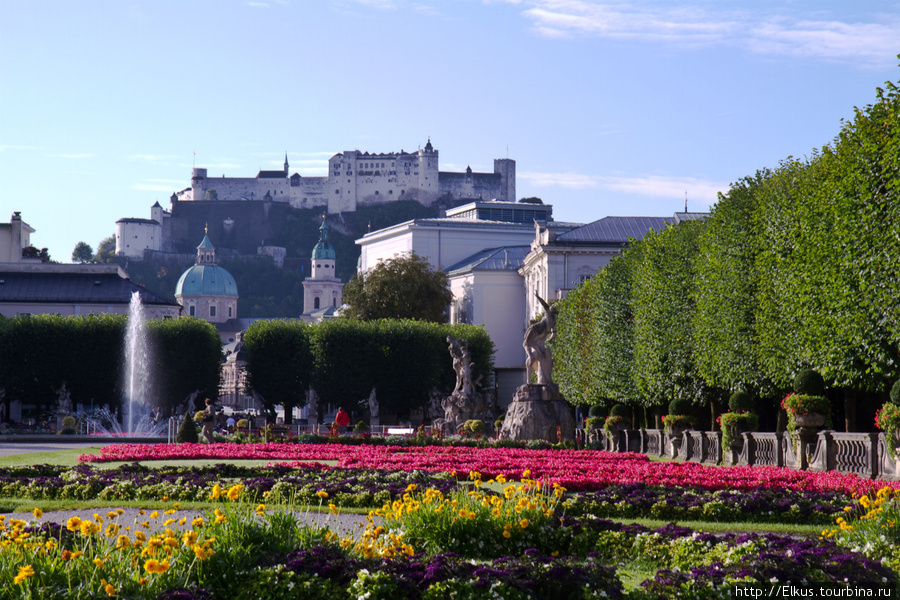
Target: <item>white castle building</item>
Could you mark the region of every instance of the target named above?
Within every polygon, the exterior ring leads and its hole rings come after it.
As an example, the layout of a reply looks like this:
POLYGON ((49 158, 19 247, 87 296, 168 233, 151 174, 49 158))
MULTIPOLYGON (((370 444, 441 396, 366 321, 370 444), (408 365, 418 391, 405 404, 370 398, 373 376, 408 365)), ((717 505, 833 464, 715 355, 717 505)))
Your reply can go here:
POLYGON ((289 175, 289 163, 286 155, 283 171, 261 171, 254 177, 245 178, 227 177, 209 177, 206 168, 193 168, 191 186, 176 194, 177 200, 265 200, 288 203, 295 208, 327 207, 328 213, 354 212, 359 205, 380 204, 397 200, 415 200, 424 205, 430 205, 441 197, 515 200, 515 161, 510 159, 494 159, 494 173, 475 173, 469 167, 464 173, 440 172, 439 167, 439 154, 429 140, 424 148, 414 152, 372 154, 355 150, 336 154, 328 160, 328 175, 324 177, 303 177, 297 173, 289 175))
MULTIPOLYGON (((248 201, 285 203, 295 208, 325 208, 328 213, 355 212, 358 206, 375 205, 401 200, 413 200, 429 206, 440 200, 479 199, 515 202, 516 198, 516 167, 513 159, 495 159, 493 173, 474 172, 468 167, 465 172, 439 171, 439 152, 431 145, 430 138, 424 148, 413 152, 371 153, 352 150, 336 154, 328 160, 328 175, 324 177, 304 177, 297 173, 289 174, 289 162, 286 154, 283 170, 261 171, 254 177, 210 177, 206 168, 192 169, 191 186, 173 194, 175 201, 248 201)), ((118 255, 138 259, 142 258, 145 250, 165 250, 167 230, 164 222, 172 215, 157 203, 152 207, 150 218, 123 218, 116 222, 116 251, 118 255)))

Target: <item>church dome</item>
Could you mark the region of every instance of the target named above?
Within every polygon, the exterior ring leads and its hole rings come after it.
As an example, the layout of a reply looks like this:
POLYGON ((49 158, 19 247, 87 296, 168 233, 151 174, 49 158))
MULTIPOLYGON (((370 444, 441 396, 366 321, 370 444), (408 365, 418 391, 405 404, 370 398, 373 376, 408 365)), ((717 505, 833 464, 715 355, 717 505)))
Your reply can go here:
POLYGON ((175 294, 177 296, 207 295, 230 296, 238 296, 237 286, 234 277, 225 269, 217 265, 195 264, 183 273, 177 283, 175 294))
POLYGON ((312 260, 321 259, 336 260, 335 251, 333 247, 327 239, 328 235, 328 226, 323 222, 319 229, 320 231, 320 238, 312 250, 312 260))

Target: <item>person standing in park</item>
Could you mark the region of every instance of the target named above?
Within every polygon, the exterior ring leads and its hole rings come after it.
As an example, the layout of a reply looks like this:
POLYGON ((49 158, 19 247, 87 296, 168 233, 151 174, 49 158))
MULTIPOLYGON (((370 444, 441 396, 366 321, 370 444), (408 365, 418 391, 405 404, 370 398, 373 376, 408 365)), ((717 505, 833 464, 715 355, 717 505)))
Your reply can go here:
POLYGON ((340 406, 336 415, 334 423, 338 433, 342 432, 346 429, 350 422, 350 417, 348 413, 340 406))
POLYGON ((206 439, 208 443, 213 443, 213 429, 215 425, 215 407, 213 402, 210 398, 206 398, 205 401, 206 406, 203 412, 204 412, 202 420, 202 434, 206 439))

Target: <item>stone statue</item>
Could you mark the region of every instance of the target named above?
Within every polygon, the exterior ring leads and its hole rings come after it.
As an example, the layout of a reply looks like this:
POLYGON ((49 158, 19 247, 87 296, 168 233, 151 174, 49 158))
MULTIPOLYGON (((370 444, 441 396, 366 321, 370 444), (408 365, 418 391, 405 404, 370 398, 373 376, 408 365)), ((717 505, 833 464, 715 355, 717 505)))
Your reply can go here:
POLYGON ((523 344, 527 355, 526 362, 527 383, 518 388, 504 418, 500 434, 502 439, 524 440, 541 439, 555 443, 564 440, 574 440, 575 420, 571 405, 566 402, 557 385, 552 382, 553 357, 551 351, 545 344, 555 336, 555 323, 558 309, 555 305, 551 305, 535 294, 545 310, 542 318, 528 327, 525 334, 523 344), (535 379, 532 383, 532 373, 535 379))
POLYGON ((318 425, 318 402, 319 398, 316 392, 312 386, 310 386, 306 394, 306 398, 308 410, 307 415, 307 421, 308 425, 314 426, 318 425))
POLYGON ((468 348, 468 342, 463 339, 459 339, 449 336, 446 338, 449 345, 449 349, 453 362, 453 367, 457 377, 456 384, 453 394, 461 393, 467 396, 475 396, 475 385, 479 382, 473 380, 473 374, 474 368, 468 348))
POLYGON ((479 407, 484 408, 476 388, 481 379, 473 379, 474 368, 469 351, 467 341, 447 336, 447 340, 456 376, 456 385, 451 395, 440 400, 440 408, 437 407, 437 400, 432 400, 433 412, 443 411, 443 418, 439 418, 434 421, 433 426, 441 428, 445 433, 456 433, 461 425, 467 420, 481 417, 479 407))
POLYGON ((376 396, 376 389, 377 388, 373 387, 369 396, 367 402, 369 408, 369 412, 371 417, 377 419, 379 415, 380 406, 376 396))
POLYGON ((558 309, 555 305, 550 305, 536 294, 535 295, 545 310, 542 318, 528 327, 525 333, 523 344, 527 356, 526 361, 526 381, 531 382, 532 374, 536 374, 536 384, 551 384, 553 361, 551 350, 546 346, 546 342, 552 340, 555 334, 556 326, 555 322, 558 309))
POLYGON ((57 408, 57 413, 64 415, 69 415, 72 411, 72 402, 70 393, 67 388, 66 382, 64 380, 61 387, 55 391, 58 395, 57 408))

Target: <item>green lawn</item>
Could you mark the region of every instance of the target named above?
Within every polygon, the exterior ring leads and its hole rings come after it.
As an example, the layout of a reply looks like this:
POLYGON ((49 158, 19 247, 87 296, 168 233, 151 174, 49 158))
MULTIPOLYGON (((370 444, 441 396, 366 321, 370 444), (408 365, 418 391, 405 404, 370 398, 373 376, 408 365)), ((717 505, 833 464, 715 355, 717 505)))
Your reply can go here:
MULTIPOLYGON (((72 467, 79 464, 78 457, 84 454, 92 454, 99 455, 101 446, 86 448, 77 448, 55 451, 19 454, 0 458, 0 468, 28 465, 48 464, 72 467)), ((221 464, 224 460, 214 459, 201 459, 197 460, 165 460, 143 461, 144 464, 156 467, 169 466, 189 467, 194 466, 200 467, 221 464)), ((269 459, 253 459, 251 460, 232 460, 227 462, 249 467, 264 466, 273 461, 269 459)), ((106 462, 104 463, 91 463, 94 467, 102 469, 117 469, 128 462, 106 462)), ((320 460, 322 464, 336 465, 337 461, 320 460)))

